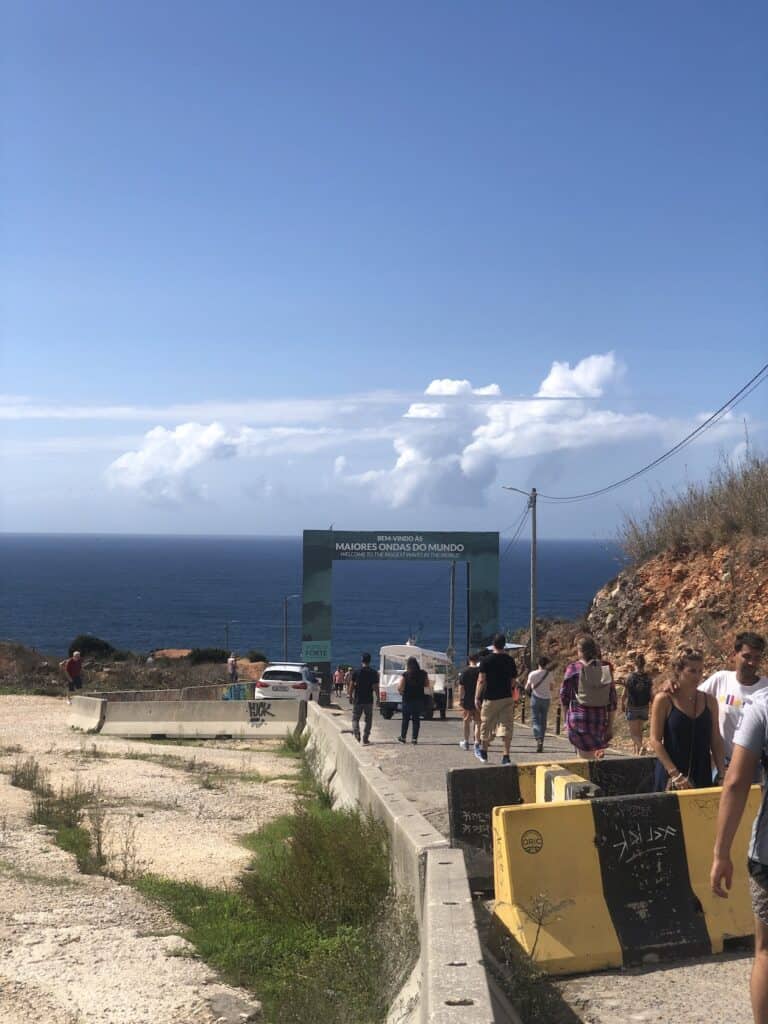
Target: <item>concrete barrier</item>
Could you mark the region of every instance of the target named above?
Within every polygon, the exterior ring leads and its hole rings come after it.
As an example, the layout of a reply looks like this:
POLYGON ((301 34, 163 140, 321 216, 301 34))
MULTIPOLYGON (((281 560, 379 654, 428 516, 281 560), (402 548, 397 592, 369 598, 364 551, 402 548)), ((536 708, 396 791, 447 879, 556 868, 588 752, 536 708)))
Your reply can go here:
POLYGON ((88 696, 73 696, 70 708, 68 723, 70 727, 84 732, 93 733, 99 732, 103 724, 106 706, 107 702, 101 698, 88 696))
POLYGON ((709 871, 721 789, 712 789, 495 808, 493 825, 496 901, 493 917, 502 930, 516 939, 540 967, 554 975, 641 964, 669 957, 692 957, 721 952, 726 942, 750 936, 753 925, 746 878, 746 855, 750 823, 760 804, 760 787, 753 787, 733 848, 735 880, 729 900, 718 899, 709 892, 709 871))
POLYGON ((614 758, 592 762, 581 759, 568 759, 556 761, 551 757, 545 760, 502 766, 485 766, 481 773, 475 768, 452 769, 447 772, 449 831, 451 844, 464 850, 469 875, 473 888, 491 891, 493 887, 493 865, 491 815, 494 807, 537 802, 537 770, 543 765, 569 771, 597 787, 604 796, 625 795, 652 791, 654 757, 614 758))
POLYGON ((223 737, 242 738, 283 737, 287 731, 297 728, 300 702, 294 701, 171 701, 106 702, 101 734, 125 737, 143 737, 212 738, 223 737))
POLYGON ((348 715, 311 703, 307 710, 307 724, 310 734, 308 753, 316 775, 331 790, 336 804, 369 812, 386 826, 390 836, 393 873, 400 890, 411 893, 420 932, 421 953, 419 1021, 428 1024, 487 1024, 518 1019, 509 1007, 501 1016, 495 1011, 482 954, 462 852, 450 849, 447 840, 420 814, 392 780, 380 770, 372 753, 352 739, 348 715))
POLYGON ((559 765, 541 765, 537 767, 536 780, 536 787, 537 803, 553 802, 577 799, 589 799, 604 796, 603 792, 593 783, 576 773, 559 765))

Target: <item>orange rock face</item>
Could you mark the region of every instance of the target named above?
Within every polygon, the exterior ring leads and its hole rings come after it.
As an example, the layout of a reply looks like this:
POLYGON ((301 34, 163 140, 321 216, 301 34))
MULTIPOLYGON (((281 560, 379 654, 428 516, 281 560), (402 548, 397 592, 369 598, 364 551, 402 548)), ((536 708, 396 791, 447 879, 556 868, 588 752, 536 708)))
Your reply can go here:
POLYGON ((727 665, 732 653, 734 636, 739 631, 750 630, 766 636, 768 632, 768 541, 747 539, 734 546, 722 547, 709 552, 664 553, 637 567, 624 570, 618 578, 597 593, 587 615, 588 628, 601 644, 604 656, 610 658, 620 676, 628 672, 634 652, 642 652, 655 673, 666 674, 668 664, 680 647, 694 647, 704 651, 706 672, 727 665))

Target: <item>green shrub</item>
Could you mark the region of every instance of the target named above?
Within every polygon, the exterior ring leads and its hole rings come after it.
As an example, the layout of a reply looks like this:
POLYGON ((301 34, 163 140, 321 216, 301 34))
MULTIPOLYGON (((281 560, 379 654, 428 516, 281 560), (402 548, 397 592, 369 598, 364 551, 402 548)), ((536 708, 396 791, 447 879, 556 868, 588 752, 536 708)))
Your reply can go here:
POLYGON ((244 875, 239 893, 145 875, 136 884, 144 894, 166 905, 189 930, 189 937, 201 955, 231 982, 251 988, 263 1003, 266 1020, 276 1024, 300 1024, 319 1019, 329 1024, 378 1024, 386 1018, 388 1007, 410 972, 417 953, 417 930, 412 914, 391 886, 386 832, 383 825, 350 812, 334 812, 304 805, 298 814, 277 819, 245 841, 255 854, 252 871, 244 875))
POLYGON ((269 662, 269 659, 266 654, 262 651, 258 649, 254 649, 249 651, 248 650, 247 658, 252 662, 269 662))
POLYGON ((188 661, 193 665, 208 663, 226 663, 230 654, 223 649, 215 648, 193 648, 187 656, 188 661))
POLYGON ((290 843, 266 829, 260 836, 261 841, 256 858, 256 871, 243 876, 242 887, 251 902, 266 917, 312 926, 324 934, 332 934, 340 926, 358 926, 375 919, 391 885, 386 830, 381 823, 351 811, 335 811, 302 806, 292 818, 290 843), (350 893, 350 885, 354 891, 354 899, 350 893))
POLYGON ((69 647, 69 655, 71 656, 75 651, 79 651, 84 658, 89 656, 101 659, 112 659, 117 652, 113 645, 107 641, 89 634, 79 634, 72 642, 69 647))

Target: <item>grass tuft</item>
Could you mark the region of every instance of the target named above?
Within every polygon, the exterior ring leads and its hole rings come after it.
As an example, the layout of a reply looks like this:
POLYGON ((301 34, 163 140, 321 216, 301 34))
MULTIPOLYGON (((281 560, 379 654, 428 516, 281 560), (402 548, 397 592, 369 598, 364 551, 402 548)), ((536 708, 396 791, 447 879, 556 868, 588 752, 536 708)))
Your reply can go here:
POLYGON ((647 516, 642 521, 628 515, 620 530, 620 540, 623 548, 633 562, 641 563, 664 551, 680 552, 709 549, 732 541, 739 536, 765 537, 768 533, 768 459, 752 453, 739 460, 722 459, 705 483, 689 483, 683 491, 670 495, 661 492, 654 496, 647 516))

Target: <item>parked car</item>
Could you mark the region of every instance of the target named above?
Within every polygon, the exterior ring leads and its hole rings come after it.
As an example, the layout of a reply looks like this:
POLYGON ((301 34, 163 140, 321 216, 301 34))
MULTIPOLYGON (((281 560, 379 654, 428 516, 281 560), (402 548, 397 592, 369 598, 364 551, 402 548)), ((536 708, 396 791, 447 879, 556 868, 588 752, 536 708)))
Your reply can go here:
POLYGON ((313 671, 303 662, 282 662, 268 665, 262 673, 261 677, 255 684, 254 695, 255 699, 276 699, 317 700, 320 688, 313 671))

